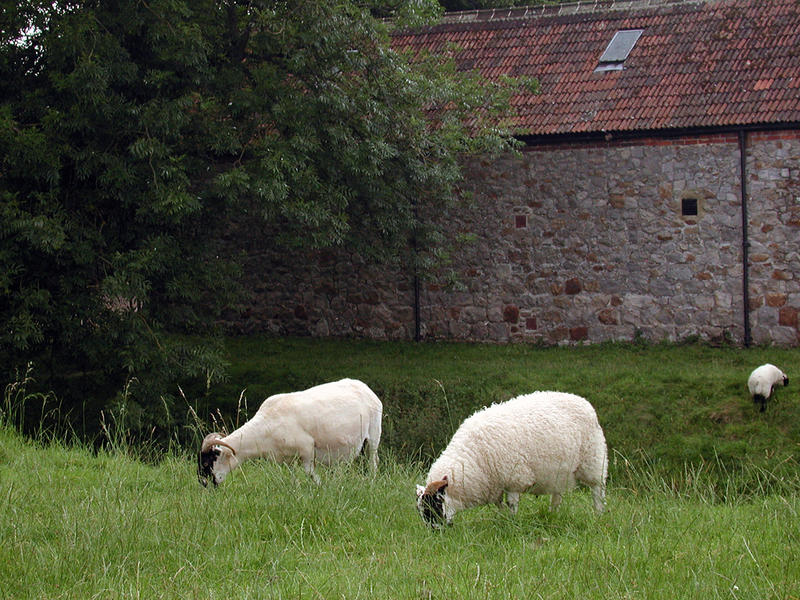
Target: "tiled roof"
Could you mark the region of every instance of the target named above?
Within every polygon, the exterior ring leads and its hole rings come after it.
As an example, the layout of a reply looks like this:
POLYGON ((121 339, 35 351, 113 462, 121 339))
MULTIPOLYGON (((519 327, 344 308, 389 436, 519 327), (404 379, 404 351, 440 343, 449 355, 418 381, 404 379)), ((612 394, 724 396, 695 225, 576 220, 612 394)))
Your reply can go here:
POLYGON ((762 124, 800 123, 800 0, 641 0, 619 1, 601 0, 546 8, 540 7, 448 13, 440 24, 412 33, 399 31, 392 40, 397 49, 438 51, 450 44, 457 44, 457 61, 463 69, 476 69, 489 78, 505 75, 535 76, 540 81, 541 93, 514 96, 521 134, 542 135, 742 126, 762 124), (616 32, 627 29, 644 30, 621 70, 595 72, 599 58, 616 32))

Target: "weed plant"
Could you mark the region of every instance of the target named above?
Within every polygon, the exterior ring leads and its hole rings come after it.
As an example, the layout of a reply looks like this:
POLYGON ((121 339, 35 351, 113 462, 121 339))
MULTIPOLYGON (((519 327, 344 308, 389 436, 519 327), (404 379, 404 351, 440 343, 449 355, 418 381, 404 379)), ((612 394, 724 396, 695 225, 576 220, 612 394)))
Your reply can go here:
POLYGON ((30 387, 33 382, 33 364, 28 364, 24 373, 17 373, 15 380, 7 383, 3 391, 2 404, 0 404, 0 427, 4 427, 30 434, 31 438, 40 442, 54 441, 59 438, 69 437, 70 429, 63 417, 60 404, 55 396, 51 393, 31 391, 30 387))

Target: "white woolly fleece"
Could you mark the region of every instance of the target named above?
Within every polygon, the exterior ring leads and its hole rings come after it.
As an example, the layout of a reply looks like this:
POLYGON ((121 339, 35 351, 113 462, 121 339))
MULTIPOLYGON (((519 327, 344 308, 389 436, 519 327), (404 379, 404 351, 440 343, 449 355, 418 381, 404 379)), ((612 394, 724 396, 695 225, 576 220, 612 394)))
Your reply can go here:
POLYGON ((607 450, 604 435, 594 410, 588 401, 576 395, 561 392, 541 391, 517 397, 506 402, 495 404, 477 412, 463 422, 444 451, 431 467, 425 484, 447 478, 445 509, 449 520, 456 511, 483 504, 501 502, 504 492, 508 493, 510 506, 515 510, 518 493, 553 494, 553 506, 557 505, 561 493, 568 491, 580 482, 594 488, 596 509, 602 511, 607 471, 607 450))
POLYGON ((303 391, 275 395, 267 398, 249 421, 221 440, 235 449, 235 456, 228 448, 220 447, 220 455, 214 465, 215 482, 220 484, 229 473, 247 459, 266 457, 277 462, 289 462, 299 459, 306 471, 316 482, 320 481, 314 469, 316 462, 328 465, 353 459, 363 447, 368 456, 373 471, 377 469, 378 461, 377 453, 382 431, 382 403, 372 390, 360 380, 344 379, 339 381, 322 384, 303 391))
POLYGON ((778 384, 782 384, 786 376, 780 369, 771 364, 767 363, 758 367, 752 371, 748 379, 748 388, 751 396, 759 395, 766 399, 770 397, 774 385, 778 384))

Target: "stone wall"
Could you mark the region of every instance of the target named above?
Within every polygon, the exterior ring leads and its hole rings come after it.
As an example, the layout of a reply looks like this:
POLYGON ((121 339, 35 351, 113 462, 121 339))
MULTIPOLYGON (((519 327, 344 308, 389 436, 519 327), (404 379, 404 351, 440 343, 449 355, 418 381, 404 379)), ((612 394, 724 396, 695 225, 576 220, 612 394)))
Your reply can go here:
POLYGON ((251 248, 247 255, 244 278, 251 297, 246 305, 229 312, 225 325, 230 329, 243 333, 266 332, 282 335, 309 335, 319 337, 364 337, 376 339, 412 339, 415 331, 413 278, 407 277, 399 268, 367 264, 352 252, 336 251, 276 253, 270 250, 268 241, 259 248, 251 248))
POLYGON ((797 132, 777 132, 769 134, 754 135, 748 153, 747 169, 750 175, 748 183, 749 233, 750 242, 749 255, 750 304, 753 339, 756 343, 774 343, 780 345, 800 345, 798 318, 800 307, 800 138, 797 132))
MULTIPOLYGON (((442 275, 423 281, 419 290, 422 338, 501 342, 520 341, 562 344, 643 338, 651 340, 680 340, 694 337, 714 341, 744 342, 743 248, 739 148, 736 134, 545 146, 525 149, 519 156, 468 164, 470 189, 461 206, 440 218, 442 228, 462 240, 442 275), (697 215, 683 215, 684 201, 696 207, 697 215)), ((250 253, 249 273, 255 300, 232 319, 240 329, 323 336, 363 336, 380 339, 411 339, 415 332, 413 279, 406 269, 373 267, 342 251, 280 258, 265 248, 250 253)), ((800 136, 796 131, 748 135, 747 167, 749 200, 750 304, 753 342, 797 345, 800 298, 800 136)))

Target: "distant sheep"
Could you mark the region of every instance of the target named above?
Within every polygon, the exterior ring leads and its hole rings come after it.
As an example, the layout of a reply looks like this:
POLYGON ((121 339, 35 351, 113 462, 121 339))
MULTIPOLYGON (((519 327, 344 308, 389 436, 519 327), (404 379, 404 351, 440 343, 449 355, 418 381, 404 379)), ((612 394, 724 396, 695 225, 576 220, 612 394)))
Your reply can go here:
POLYGON ((213 432, 204 439, 198 457, 198 479, 203 486, 207 486, 209 478, 215 486, 220 484, 231 471, 248 459, 266 457, 278 462, 300 461, 311 478, 319 484, 319 478, 315 470, 315 463, 331 464, 351 460, 360 453, 367 453, 373 473, 378 467, 377 453, 381 435, 382 403, 372 390, 362 382, 350 379, 343 379, 298 392, 274 395, 265 400, 252 419, 225 437, 213 432))
POLYGON ((417 507, 424 521, 435 528, 450 522, 457 511, 484 504, 502 502, 504 493, 511 512, 516 514, 520 493, 551 494, 551 511, 560 504, 563 493, 572 489, 578 481, 592 487, 594 507, 598 513, 604 509, 607 468, 607 449, 605 439, 594 409, 587 400, 575 395, 561 392, 543 391, 521 396, 480 410, 464 421, 453 436, 448 446, 430 468, 425 486, 417 486, 417 507))
POLYGON ((788 385, 789 381, 787 376, 778 368, 771 364, 767 363, 754 369, 748 379, 748 388, 751 396, 754 403, 760 403, 760 412, 764 412, 768 401, 773 391, 774 386, 780 383, 784 386, 788 385))

